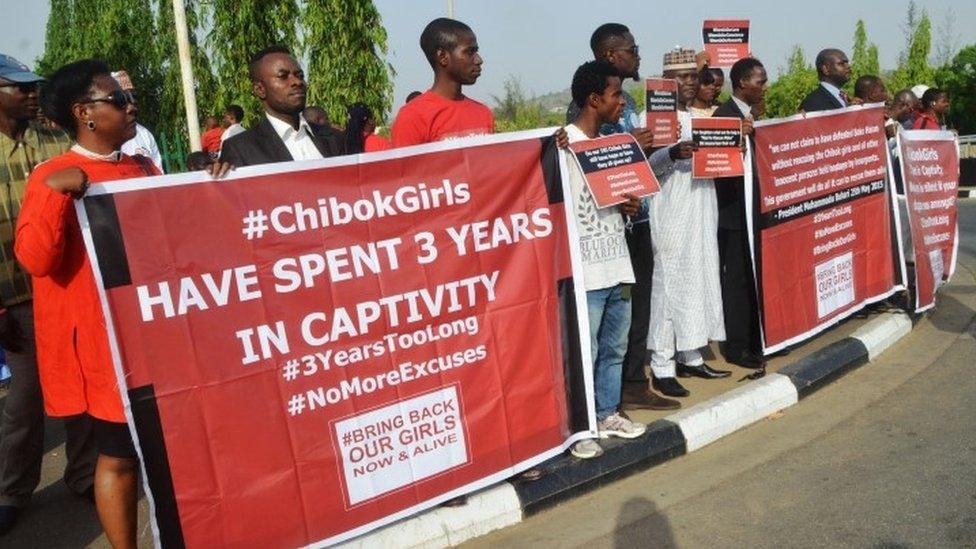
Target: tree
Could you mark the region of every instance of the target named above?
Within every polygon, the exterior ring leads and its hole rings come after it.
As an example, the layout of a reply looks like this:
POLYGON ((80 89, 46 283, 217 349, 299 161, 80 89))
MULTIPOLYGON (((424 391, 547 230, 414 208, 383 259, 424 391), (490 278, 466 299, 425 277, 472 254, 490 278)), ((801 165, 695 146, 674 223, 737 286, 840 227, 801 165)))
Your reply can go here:
MULTIPOLYGON (((158 91, 159 107, 159 118, 162 122, 156 134, 160 147, 167 151, 168 160, 167 171, 174 171, 182 166, 184 158, 188 143, 186 137, 188 133, 180 68, 176 41, 172 0, 160 0, 156 26, 158 32, 155 43, 156 53, 163 76, 162 84, 158 91)), ((185 5, 185 11, 198 111, 203 116, 216 113, 227 107, 217 103, 217 85, 207 53, 198 40, 201 24, 198 0, 188 0, 185 5)))
POLYGON ((800 45, 794 45, 788 59, 788 68, 769 87, 766 94, 766 117, 771 118, 788 116, 796 113, 804 97, 818 85, 817 72, 806 59, 800 45))
POLYGON ((203 4, 205 17, 209 18, 210 28, 206 38, 206 45, 217 77, 217 105, 239 104, 245 109, 247 124, 255 124, 261 115, 260 104, 251 92, 251 84, 248 74, 248 64, 253 54, 271 45, 284 45, 292 50, 296 58, 300 58, 297 39, 297 30, 299 26, 299 7, 296 0, 210 0, 203 4))
POLYGON ((50 75, 59 67, 71 61, 79 58, 77 53, 78 46, 73 39, 72 27, 74 4, 74 0, 51 0, 50 5, 51 9, 46 27, 45 50, 41 57, 37 60, 36 67, 38 73, 42 75, 50 75))
POLYGON ((37 62, 37 66, 42 75, 49 75, 63 64, 85 58, 97 58, 105 62, 111 70, 126 69, 140 95, 140 120, 151 129, 160 124, 158 96, 150 91, 158 90, 162 83, 162 71, 154 51, 152 37, 156 36, 154 6, 150 0, 57 0, 52 3, 52 12, 47 24, 45 51, 37 62))
POLYGON ((937 31, 938 41, 936 48, 935 60, 935 64, 941 67, 950 64, 959 50, 958 44, 959 38, 955 26, 956 14, 953 8, 949 6, 946 10, 937 31))
POLYGON ((862 76, 869 75, 880 76, 880 69, 878 55, 878 47, 873 43, 869 43, 864 22, 858 19, 856 26, 851 61, 851 77, 845 88, 849 94, 853 96, 854 90, 854 85, 857 79, 862 76))
POLYGON ((897 89, 908 88, 918 84, 934 85, 934 71, 929 62, 929 56, 931 49, 931 23, 927 13, 923 10, 904 56, 904 60, 894 72, 891 78, 891 89, 897 89))
POLYGON ((305 0, 301 19, 304 24, 302 40, 304 54, 308 61, 309 104, 323 107, 334 121, 343 120, 347 116, 346 107, 360 101, 368 106, 378 121, 384 120, 392 104, 394 68, 382 58, 387 54, 387 34, 378 11, 371 0, 305 0))
POLYGON ((500 132, 521 130, 541 127, 543 115, 541 107, 535 102, 530 101, 526 98, 519 79, 510 75, 504 84, 505 93, 503 97, 491 96, 497 105, 494 111, 496 122, 496 129, 500 132))
POLYGON ((903 65, 907 62, 908 51, 910 50, 911 44, 916 32, 919 21, 918 9, 914 0, 910 0, 906 13, 906 17, 905 22, 900 25, 902 31, 904 36, 905 44, 905 49, 899 55, 899 65, 903 65))
POLYGON ((565 106, 561 105, 551 110, 546 111, 539 99, 531 99, 527 98, 522 88, 520 80, 514 76, 509 76, 504 85, 505 91, 504 97, 492 96, 497 106, 494 111, 497 132, 515 131, 561 125, 565 124, 565 106))
POLYGON ((976 43, 962 49, 953 59, 951 63, 938 71, 937 80, 938 86, 948 91, 951 100, 950 125, 962 134, 969 134, 976 133, 976 43))

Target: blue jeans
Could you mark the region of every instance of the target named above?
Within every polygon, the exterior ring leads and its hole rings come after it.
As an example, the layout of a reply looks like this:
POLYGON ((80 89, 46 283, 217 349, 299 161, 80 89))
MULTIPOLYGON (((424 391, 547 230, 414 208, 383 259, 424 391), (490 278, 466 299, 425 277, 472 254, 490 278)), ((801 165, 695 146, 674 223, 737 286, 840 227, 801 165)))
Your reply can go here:
POLYGON ((612 287, 598 290, 587 291, 587 302, 590 328, 591 354, 594 367, 594 384, 597 420, 601 421, 616 412, 620 402, 621 390, 622 364, 626 350, 631 317, 630 286, 617 285, 612 287))

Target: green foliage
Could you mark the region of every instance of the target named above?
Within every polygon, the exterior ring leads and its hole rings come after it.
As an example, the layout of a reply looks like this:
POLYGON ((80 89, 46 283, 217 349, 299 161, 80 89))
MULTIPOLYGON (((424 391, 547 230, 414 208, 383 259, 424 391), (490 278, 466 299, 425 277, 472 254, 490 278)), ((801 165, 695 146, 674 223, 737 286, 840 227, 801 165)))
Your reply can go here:
POLYGON ((869 43, 864 22, 859 19, 856 24, 851 60, 851 77, 845 88, 848 94, 853 96, 854 92, 854 84, 859 77, 867 75, 880 76, 880 66, 878 56, 878 47, 873 43, 869 43))
POLYGON ((387 34, 378 11, 371 0, 305 0, 301 20, 304 24, 302 40, 304 54, 308 61, 309 105, 320 106, 328 112, 332 121, 342 122, 346 117, 346 107, 359 101, 369 107, 378 121, 384 120, 392 104, 394 68, 382 59, 387 52, 387 34))
POLYGON ((644 81, 641 80, 636 83, 630 84, 629 87, 625 87, 627 92, 634 99, 636 112, 642 117, 646 107, 646 89, 644 81))
MULTIPOLYGON (((159 119, 165 121, 156 134, 157 141, 172 141, 171 151, 181 151, 189 147, 181 140, 188 134, 180 68, 175 33, 172 0, 160 0, 156 27, 158 31, 156 44, 156 53, 163 75, 163 81, 158 91, 159 103, 159 119)), ((200 27, 200 18, 198 14, 199 1, 185 3, 185 13, 189 35, 191 59, 195 81, 195 93, 198 111, 202 116, 222 110, 224 106, 217 104, 217 84, 206 51, 198 45, 197 32, 200 27)))
POLYGON ((788 58, 788 67, 777 80, 770 85, 765 97, 766 107, 765 118, 774 118, 788 116, 796 113, 804 97, 819 84, 816 71, 806 59, 801 46, 795 44, 788 58))
MULTIPOLYGON (((246 124, 254 124, 262 112, 259 102, 251 93, 251 84, 248 74, 248 63, 253 54, 271 45, 284 45, 294 51, 297 45, 297 30, 299 23, 299 7, 296 0, 210 0, 203 4, 205 14, 211 25, 205 41, 213 64, 218 84, 216 103, 220 105, 239 104, 244 108, 246 115, 246 124)), ((201 111, 201 116, 206 116, 205 111, 201 111)))
POLYGON ((138 91, 144 92, 140 95, 140 119, 151 129, 161 122, 159 115, 160 107, 158 95, 146 92, 159 89, 162 84, 163 74, 151 40, 147 43, 146 37, 156 36, 154 9, 151 0, 57 0, 52 2, 52 10, 47 27, 45 52, 36 64, 41 75, 48 75, 66 63, 84 58, 97 58, 103 60, 113 70, 126 69, 138 91))
MULTIPOLYGON (((269 45, 281 44, 291 48, 297 59, 308 61, 309 103, 325 107, 336 121, 345 119, 345 106, 356 101, 367 103, 381 119, 391 106, 393 68, 381 58, 387 51, 387 35, 375 6, 368 0, 184 0, 199 116, 218 115, 232 102, 245 108, 247 123, 254 123, 261 115, 261 107, 252 94, 247 64, 253 54, 269 45)), ((180 70, 173 19, 173 0, 51 0, 51 11, 47 25, 45 51, 37 61, 37 72, 47 76, 62 65, 83 58, 102 58, 112 70, 127 69, 139 94, 140 121, 154 132, 159 142, 175 155, 189 149, 180 70)))
POLYGON ((962 134, 969 134, 976 133, 976 44, 963 48, 947 66, 941 68, 936 75, 936 81, 938 86, 948 91, 950 96, 951 106, 949 117, 951 126, 962 134))
POLYGON ((929 63, 929 55, 931 51, 931 23, 927 14, 924 10, 918 19, 906 51, 902 56, 898 67, 892 74, 890 80, 890 88, 894 90, 911 87, 918 84, 925 84, 931 86, 935 84, 935 72, 929 63))
POLYGON ((509 77, 504 84, 505 92, 503 97, 492 96, 497 106, 494 110, 496 131, 501 132, 515 131, 561 125, 565 124, 565 109, 545 110, 538 101, 526 98, 525 94, 518 79, 514 77, 509 77))

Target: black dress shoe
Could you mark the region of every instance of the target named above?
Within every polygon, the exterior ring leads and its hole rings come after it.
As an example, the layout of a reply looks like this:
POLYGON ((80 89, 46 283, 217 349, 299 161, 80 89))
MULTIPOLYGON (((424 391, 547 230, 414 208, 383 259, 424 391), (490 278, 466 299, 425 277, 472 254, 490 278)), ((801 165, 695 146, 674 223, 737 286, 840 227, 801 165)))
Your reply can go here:
POLYGON ((712 369, 707 364, 691 365, 682 364, 678 363, 676 369, 678 377, 698 377, 708 379, 724 378, 731 375, 730 371, 712 369))
POLYGON ((743 351, 741 352, 729 353, 724 356, 726 362, 742 367, 752 369, 760 369, 763 365, 763 357, 749 351, 743 351))
POLYGON ((682 386, 674 377, 670 377, 661 379, 655 378, 652 380, 652 387, 667 396, 676 397, 685 397, 690 395, 689 391, 682 386))

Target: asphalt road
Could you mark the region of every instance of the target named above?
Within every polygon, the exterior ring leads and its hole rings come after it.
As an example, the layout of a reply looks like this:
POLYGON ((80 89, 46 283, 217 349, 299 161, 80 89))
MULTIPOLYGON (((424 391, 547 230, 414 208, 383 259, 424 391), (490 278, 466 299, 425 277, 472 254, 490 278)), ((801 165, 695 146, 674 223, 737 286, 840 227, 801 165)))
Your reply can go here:
MULTIPOLYGON (((960 268, 932 315, 875 363, 858 370, 792 408, 699 451, 611 485, 534 516, 516 526, 470 542, 471 547, 507 546, 684 547, 976 547, 976 347, 973 320, 976 304, 976 199, 960 200, 960 268)), ((0 548, 108 547, 91 504, 71 495, 59 479, 64 466, 63 433, 59 421, 49 420, 41 485, 16 528, 0 540, 0 548)), ((145 502, 140 501, 140 546, 152 546, 145 502)))

